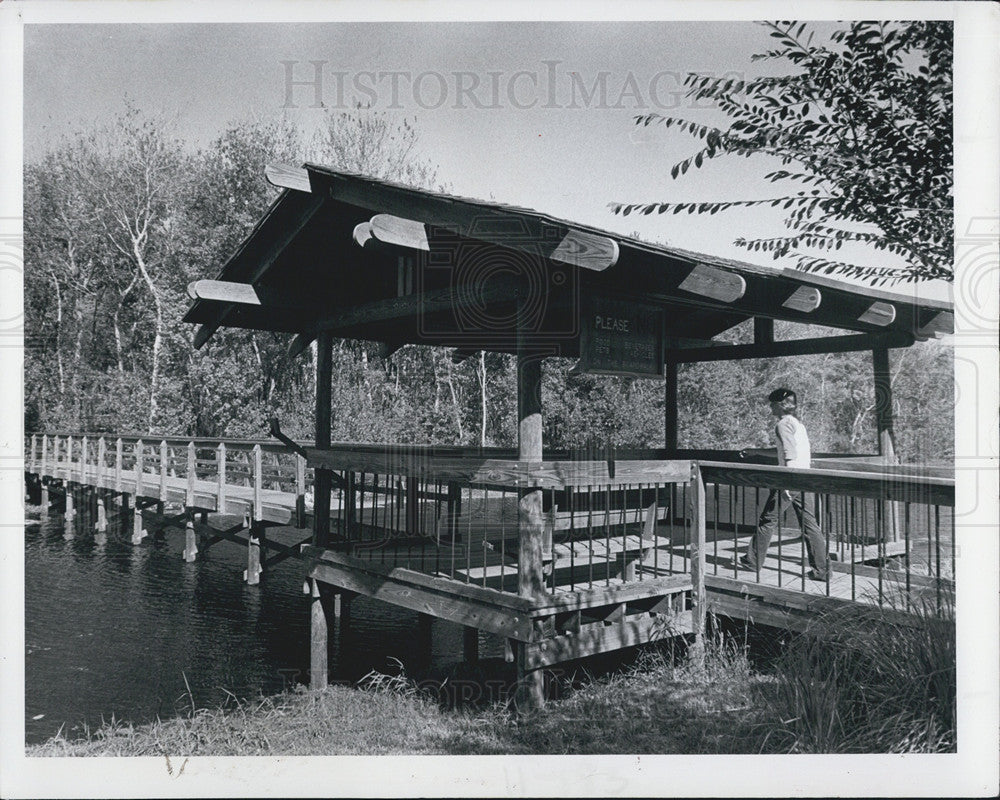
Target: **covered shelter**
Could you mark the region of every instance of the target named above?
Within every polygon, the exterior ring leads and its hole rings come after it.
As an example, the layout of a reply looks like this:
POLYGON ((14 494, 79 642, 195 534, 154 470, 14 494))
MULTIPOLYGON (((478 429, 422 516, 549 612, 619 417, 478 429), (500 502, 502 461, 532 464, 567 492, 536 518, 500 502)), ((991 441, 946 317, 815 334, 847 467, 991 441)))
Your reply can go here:
MULTIPOLYGON (((468 560, 473 536, 456 528, 462 506, 488 507, 490 490, 517 498, 516 599, 479 595, 468 586, 480 578, 485 592, 493 566, 483 560, 481 574, 466 570, 461 588, 453 566, 447 586, 409 575, 410 591, 448 598, 426 612, 505 634, 511 640, 528 696, 539 700, 538 668, 582 651, 567 645, 584 625, 595 625, 593 652, 647 640, 653 628, 637 624, 635 636, 605 633, 609 617, 685 610, 696 634, 704 614, 704 578, 695 562, 706 516, 687 522, 686 584, 676 582, 677 572, 649 565, 642 537, 655 537, 658 523, 680 519, 683 504, 705 505, 704 484, 695 465, 677 447, 677 367, 679 363, 870 350, 877 395, 885 400, 889 392, 888 350, 953 331, 953 306, 785 269, 771 269, 648 243, 504 204, 450 196, 311 164, 267 167, 267 179, 283 191, 214 279, 197 280, 188 287, 194 302, 183 321, 198 325, 194 343, 200 347, 222 326, 293 333, 290 358, 317 342, 316 438, 306 455, 315 472, 313 594, 322 600, 317 582, 338 586, 340 591, 380 595, 391 574, 357 572, 358 541, 334 554, 359 515, 354 499, 362 474, 409 477, 394 507, 395 482, 385 476, 381 492, 369 484, 373 513, 402 514, 398 534, 463 542, 468 560), (331 341, 335 336, 379 342, 384 356, 407 344, 455 347, 457 359, 484 350, 517 355, 519 438, 517 453, 438 449, 356 447, 349 452, 330 443, 331 341), (549 356, 573 357, 580 372, 642 376, 664 380, 666 397, 665 450, 623 462, 572 462, 563 454, 542 452, 541 363, 549 356), (552 530, 574 530, 573 512, 593 514, 621 514, 623 545, 616 553, 624 585, 638 568, 660 581, 658 591, 608 590, 587 600, 557 600, 552 530), (842 335, 780 341, 774 338, 774 319, 841 329, 842 335), (754 342, 725 344, 715 337, 753 318, 754 342), (425 502, 442 502, 446 507, 432 531, 421 521, 425 502), (592 487, 612 487, 601 501, 592 487), (626 543, 637 531, 639 547, 626 543), (659 494, 669 484, 670 500, 659 494)), ((891 401, 877 404, 880 453, 892 457, 891 401)), ((493 552, 506 537, 481 534, 477 547, 493 552)), ((413 571, 441 580, 444 571, 426 568, 426 559, 413 571)), ((487 508, 482 519, 484 531, 494 524, 487 508)), ((602 527, 611 554, 610 521, 602 527)), ((506 586, 501 565, 498 597, 506 586)))

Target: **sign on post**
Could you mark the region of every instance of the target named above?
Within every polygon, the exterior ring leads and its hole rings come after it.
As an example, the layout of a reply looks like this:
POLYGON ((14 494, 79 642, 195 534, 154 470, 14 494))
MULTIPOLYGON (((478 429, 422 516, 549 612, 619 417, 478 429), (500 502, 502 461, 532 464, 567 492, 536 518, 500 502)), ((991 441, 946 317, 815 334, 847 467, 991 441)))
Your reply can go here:
POLYGON ((580 327, 580 357, 570 374, 589 373, 663 378, 663 364, 663 310, 657 307, 629 301, 590 296, 582 298, 580 327))

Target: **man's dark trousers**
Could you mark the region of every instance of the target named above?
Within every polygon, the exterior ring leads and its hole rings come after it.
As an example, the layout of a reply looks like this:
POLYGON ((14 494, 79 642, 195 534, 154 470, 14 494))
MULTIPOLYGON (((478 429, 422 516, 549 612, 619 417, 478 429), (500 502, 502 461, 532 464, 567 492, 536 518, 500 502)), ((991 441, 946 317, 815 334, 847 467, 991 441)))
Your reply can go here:
POLYGON ((785 517, 790 507, 794 509, 799 525, 803 532, 810 565, 818 576, 825 577, 829 569, 827 546, 816 519, 812 512, 804 506, 802 494, 791 495, 785 490, 772 489, 762 510, 758 522, 756 531, 743 561, 748 568, 755 569, 764 559, 771 540, 779 525, 779 517, 785 517))

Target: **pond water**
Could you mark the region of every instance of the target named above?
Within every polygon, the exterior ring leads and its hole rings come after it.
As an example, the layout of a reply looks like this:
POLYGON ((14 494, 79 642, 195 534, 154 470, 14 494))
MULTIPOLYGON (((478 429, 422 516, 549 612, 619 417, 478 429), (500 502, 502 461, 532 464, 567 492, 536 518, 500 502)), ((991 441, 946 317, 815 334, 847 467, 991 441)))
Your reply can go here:
MULTIPOLYGON (((271 567, 257 587, 243 583, 246 549, 225 541, 214 545, 189 564, 182 560, 184 532, 173 528, 134 547, 112 517, 106 544, 94 543, 93 521, 80 515, 73 526, 74 538, 66 538, 63 515, 28 506, 25 533, 25 608, 26 742, 40 742, 60 731, 71 739, 113 718, 138 724, 190 712, 191 707, 215 709, 235 696, 242 699, 272 693, 309 680, 309 598, 302 593, 305 564, 291 559, 271 567)), ((462 660, 462 628, 440 620, 433 621, 429 651, 416 614, 365 598, 355 598, 345 639, 331 631, 330 680, 354 682, 373 669, 396 675, 395 658, 404 664, 409 677, 425 679, 446 677, 462 660)), ((502 664, 503 641, 481 633, 479 650, 485 664, 502 664)))

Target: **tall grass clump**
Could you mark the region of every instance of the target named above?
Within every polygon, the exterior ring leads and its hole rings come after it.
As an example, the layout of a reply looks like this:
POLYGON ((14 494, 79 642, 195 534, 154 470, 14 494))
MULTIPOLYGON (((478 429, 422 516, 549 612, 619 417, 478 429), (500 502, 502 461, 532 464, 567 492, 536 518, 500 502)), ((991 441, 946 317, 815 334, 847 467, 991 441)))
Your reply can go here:
POLYGON ((899 597, 884 607, 855 608, 822 616, 809 630, 794 639, 776 664, 776 680, 765 696, 776 721, 768 736, 771 746, 786 751, 812 753, 857 752, 898 753, 954 752, 956 747, 956 652, 953 597, 948 596, 910 599, 908 614, 898 613, 899 597))

